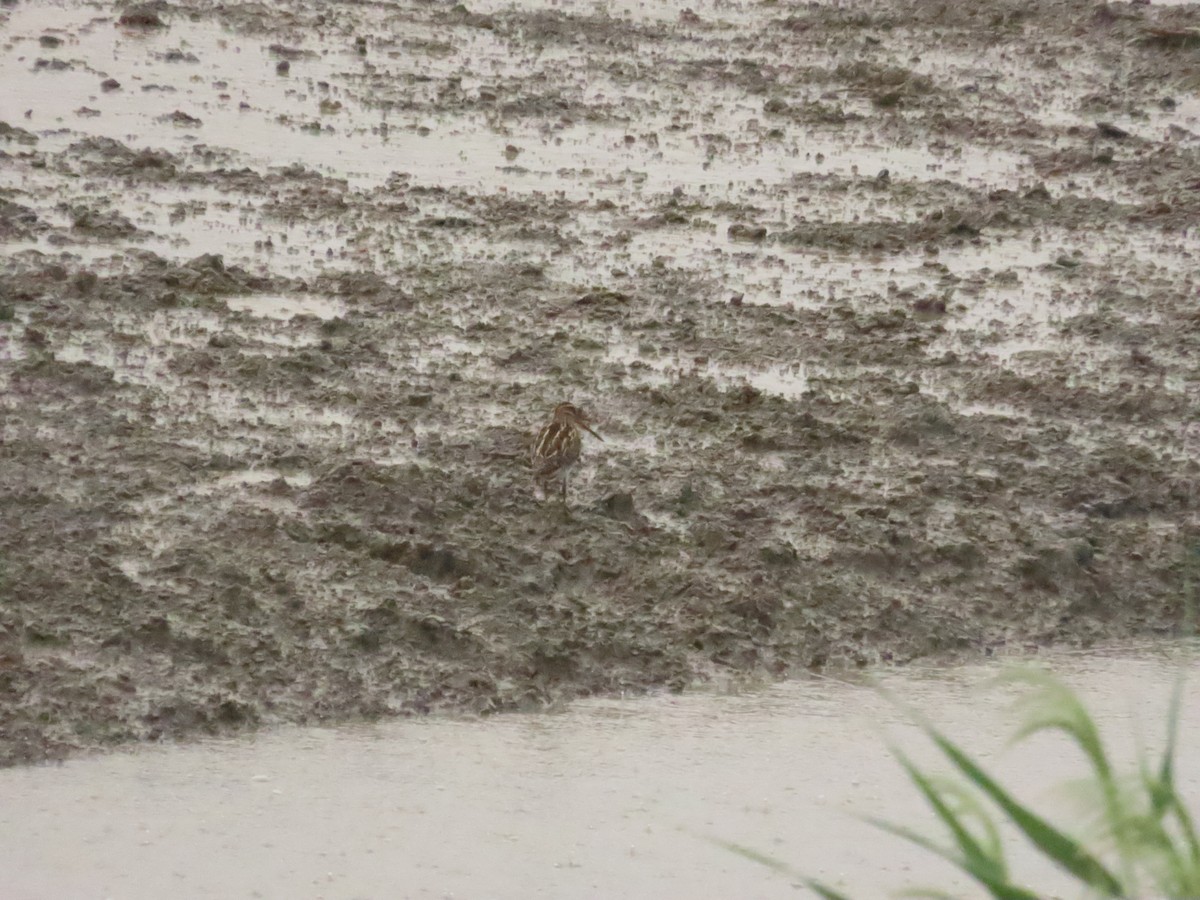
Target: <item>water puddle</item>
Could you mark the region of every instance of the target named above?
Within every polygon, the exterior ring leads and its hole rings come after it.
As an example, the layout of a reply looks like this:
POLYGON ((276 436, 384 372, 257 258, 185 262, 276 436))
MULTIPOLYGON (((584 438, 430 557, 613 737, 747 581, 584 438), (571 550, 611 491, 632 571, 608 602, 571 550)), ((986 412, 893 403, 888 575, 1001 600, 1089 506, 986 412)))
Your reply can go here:
MULTIPOLYGON (((247 468, 226 473, 217 477, 189 485, 179 485, 170 494, 151 495, 129 505, 130 511, 142 516, 159 512, 172 507, 181 507, 194 498, 224 497, 228 503, 262 503, 267 499, 261 489, 280 483, 287 488, 305 488, 313 482, 312 474, 304 471, 293 471, 285 472, 272 468, 247 468)), ((263 504, 274 506, 274 502, 263 504)))
POLYGON ((114 379, 119 382, 148 386, 161 384, 170 377, 168 369, 170 354, 161 348, 145 345, 121 345, 115 342, 113 334, 85 333, 74 338, 54 350, 54 359, 66 363, 89 363, 112 371, 114 379))
MULTIPOLYGON (((279 297, 251 295, 226 300, 230 309, 262 317, 267 324, 257 327, 225 319, 214 312, 198 309, 161 310, 147 316, 116 314, 110 320, 111 330, 78 331, 52 351, 56 360, 67 363, 87 362, 110 370, 117 381, 162 389, 169 402, 192 403, 194 391, 187 390, 188 379, 172 370, 184 354, 205 347, 222 335, 241 344, 244 356, 272 358, 308 343, 315 343, 316 339, 280 324, 305 315, 326 320, 345 313, 345 306, 337 302, 317 297, 279 297)), ((20 352, 20 345, 12 342, 14 351, 20 352)))
MULTIPOLYGON (((1097 60, 1073 59, 1056 61, 1053 65, 1029 65, 1029 61, 1009 52, 1006 47, 999 45, 969 54, 940 48, 924 54, 915 69, 933 77, 971 88, 981 108, 998 117, 1010 119, 1015 127, 1035 122, 1048 130, 1040 151, 1048 155, 1062 148, 1062 137, 1072 135, 1091 140, 1094 148, 1105 143, 1104 137, 1096 128, 1098 122, 1111 123, 1139 140, 1194 146, 1200 139, 1200 101, 1184 92, 1176 93, 1171 85, 1165 85, 1158 103, 1138 108, 1087 108, 1078 98, 1092 96, 1092 86, 1113 72, 1097 60)), ((1107 173, 1059 175, 1050 170, 1045 177, 1047 185, 1068 187, 1115 201, 1137 203, 1145 199, 1140 192, 1107 173)), ((1155 7, 1171 4, 1155 2, 1155 7)), ((1117 158, 1126 155, 1118 149, 1117 158)))
POLYGON ((225 302, 230 310, 268 318, 288 320, 298 316, 311 316, 324 320, 328 320, 345 315, 347 309, 345 304, 331 299, 308 295, 293 295, 289 296, 253 294, 225 298, 225 302))
POLYGON ((608 345, 605 350, 605 361, 625 368, 629 378, 640 383, 664 386, 684 377, 700 377, 709 379, 724 389, 747 385, 761 391, 791 399, 798 399, 809 390, 808 367, 802 362, 783 362, 773 365, 757 367, 704 357, 689 359, 674 353, 659 354, 647 352, 636 346, 619 342, 608 345))
MULTIPOLYGON (((181 748, 149 748, 55 766, 0 771, 0 859, 11 900, 74 897, 252 896, 265 898, 392 896, 400 883, 406 896, 560 897, 799 896, 788 880, 711 844, 706 837, 740 842, 835 884, 855 896, 880 896, 907 886, 936 886, 959 898, 979 895, 947 866, 853 818, 873 814, 937 835, 936 825, 884 746, 884 732, 918 760, 945 771, 901 713, 863 683, 813 678, 753 691, 581 702, 559 715, 509 715, 484 721, 430 720, 324 730, 287 729, 250 738, 181 748)), ((1068 808, 1050 789, 1083 773, 1079 754, 1052 735, 1004 750, 1014 722, 1004 709, 1015 688, 981 687, 1001 666, 981 665, 948 670, 912 668, 879 673, 883 684, 976 753, 1025 799, 1061 822, 1068 808)), ((1114 756, 1128 765, 1139 742, 1161 747, 1165 700, 1180 666, 1198 667, 1164 651, 1049 655, 1038 662, 1066 676, 1092 704, 1114 756)), ((1200 722, 1190 715, 1182 724, 1179 785, 1186 798, 1200 795, 1200 756, 1185 751, 1200 742, 1200 722)), ((1067 888, 1058 874, 1018 847, 1011 865, 1047 895, 1067 888)), ((1183 710, 1200 708, 1194 683, 1185 694, 1183 710)))
MULTIPOLYGON (((587 63, 578 52, 548 48, 525 54, 485 31, 456 29, 445 56, 429 52, 439 36, 432 31, 423 52, 393 52, 385 43, 366 60, 321 35, 305 37, 295 48, 302 56, 283 77, 267 42, 173 14, 161 34, 128 34, 89 8, 42 11, 22 6, 8 13, 9 49, 0 56, 0 77, 20 90, 8 100, 7 116, 42 134, 44 149, 66 141, 72 129, 124 141, 136 134, 141 143, 187 154, 198 141, 236 151, 250 161, 277 165, 295 162, 343 175, 356 187, 377 186, 393 172, 408 172, 423 184, 532 192, 554 191, 581 201, 602 192, 614 196, 667 193, 679 186, 744 196, 787 181, 798 171, 847 175, 889 170, 895 178, 947 178, 967 184, 1015 186, 1029 167, 1022 154, 960 141, 953 147, 900 144, 876 133, 875 126, 850 121, 835 128, 793 130, 783 139, 767 139, 761 100, 748 101, 742 88, 710 83, 709 100, 720 113, 716 122, 680 122, 689 100, 684 86, 638 89, 599 70, 583 82, 575 67, 587 63), (640 112, 636 134, 619 121, 557 125, 550 134, 530 120, 494 121, 473 106, 459 113, 428 112, 446 81, 458 78, 464 58, 496 78, 552 79, 580 103, 618 120, 611 110, 635 100, 640 112), (69 37, 54 50, 35 45, 47 28, 69 37), (64 68, 30 74, 38 59, 58 61, 64 68), (114 79, 121 87, 102 91, 104 79, 114 79)), ((694 43, 678 39, 670 44, 676 66, 694 43)))

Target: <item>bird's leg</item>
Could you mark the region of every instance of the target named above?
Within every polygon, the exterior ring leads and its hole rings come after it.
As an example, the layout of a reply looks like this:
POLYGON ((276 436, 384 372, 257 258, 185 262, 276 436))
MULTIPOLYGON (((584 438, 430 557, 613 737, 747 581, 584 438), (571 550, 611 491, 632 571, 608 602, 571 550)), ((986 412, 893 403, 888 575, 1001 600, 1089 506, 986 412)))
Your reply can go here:
POLYGON ((561 496, 561 504, 560 508, 562 517, 564 521, 569 521, 572 519, 570 508, 567 502, 567 472, 563 471, 562 484, 560 498, 561 496))

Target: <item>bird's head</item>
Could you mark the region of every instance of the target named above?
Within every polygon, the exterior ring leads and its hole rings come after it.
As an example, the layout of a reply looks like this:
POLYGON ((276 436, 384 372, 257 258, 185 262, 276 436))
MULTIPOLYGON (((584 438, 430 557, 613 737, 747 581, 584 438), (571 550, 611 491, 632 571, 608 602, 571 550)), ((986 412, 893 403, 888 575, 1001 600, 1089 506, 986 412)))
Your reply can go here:
POLYGON ((554 411, 554 420, 580 427, 601 441, 605 440, 592 429, 587 415, 572 403, 565 402, 557 405, 554 411))

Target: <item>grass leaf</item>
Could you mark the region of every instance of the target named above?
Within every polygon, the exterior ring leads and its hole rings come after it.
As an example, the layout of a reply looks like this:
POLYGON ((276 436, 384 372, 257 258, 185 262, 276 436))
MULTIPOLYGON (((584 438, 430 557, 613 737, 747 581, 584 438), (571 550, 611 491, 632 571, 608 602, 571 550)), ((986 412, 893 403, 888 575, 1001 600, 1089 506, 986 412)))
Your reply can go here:
POLYGON ((706 837, 710 841, 727 850, 773 870, 778 873, 797 880, 824 900, 850 900, 849 897, 812 878, 802 875, 781 861, 746 846, 714 837, 706 837))
POLYGON ((977 787, 990 797, 1010 819, 1043 854, 1069 872, 1082 883, 1110 897, 1126 896, 1122 884, 1102 863, 1079 843, 1018 802, 996 782, 961 749, 931 726, 924 725, 927 734, 957 768, 977 787))
POLYGON ((900 837, 925 849, 952 864, 983 885, 996 900, 1041 900, 1041 895, 1009 883, 1007 879, 996 879, 988 866, 982 869, 976 868, 973 861, 939 846, 929 839, 911 829, 882 820, 872 818, 867 820, 877 828, 900 837))

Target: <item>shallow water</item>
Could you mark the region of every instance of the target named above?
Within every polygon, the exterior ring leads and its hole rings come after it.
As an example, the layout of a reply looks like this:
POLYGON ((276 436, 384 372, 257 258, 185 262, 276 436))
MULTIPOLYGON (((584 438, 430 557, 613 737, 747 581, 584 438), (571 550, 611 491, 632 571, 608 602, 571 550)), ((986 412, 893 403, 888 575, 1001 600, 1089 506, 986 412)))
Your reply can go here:
MULTIPOLYGON (((54 766, 0 771, 0 868, 7 873, 7 898, 316 897, 791 897, 804 895, 785 878, 710 843, 709 838, 739 842, 847 889, 854 896, 881 896, 907 885, 936 885, 960 897, 972 892, 950 869, 855 820, 855 814, 879 815, 936 833, 932 821, 885 748, 885 735, 926 762, 935 761, 905 717, 866 683, 813 678, 753 691, 583 702, 558 715, 505 715, 484 721, 434 719, 335 729, 288 729, 241 740, 145 749, 54 766)), ((976 752, 1018 792, 1054 819, 1072 821, 1060 794, 1047 790, 1081 774, 1081 759, 1066 743, 1048 736, 999 752, 1014 723, 1006 708, 1017 689, 986 685, 1003 665, 884 671, 881 683, 976 752)), ((1114 754, 1128 764, 1138 746, 1158 747, 1167 695, 1178 671, 1198 666, 1169 651, 1044 656, 1039 662, 1064 675, 1091 702, 1114 754)), ((1056 886, 1056 875, 1017 851, 1013 867, 1044 891, 1056 886)), ((1185 797, 1200 797, 1200 757, 1183 753, 1179 781, 1185 797)), ((1182 747, 1200 743, 1200 720, 1183 721, 1182 747)), ((1184 709, 1200 709, 1194 681, 1185 694, 1184 709)))

